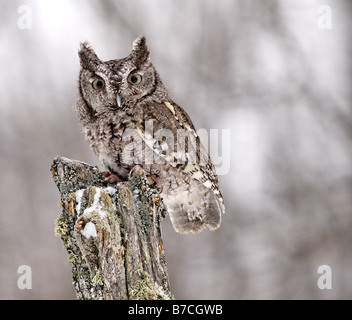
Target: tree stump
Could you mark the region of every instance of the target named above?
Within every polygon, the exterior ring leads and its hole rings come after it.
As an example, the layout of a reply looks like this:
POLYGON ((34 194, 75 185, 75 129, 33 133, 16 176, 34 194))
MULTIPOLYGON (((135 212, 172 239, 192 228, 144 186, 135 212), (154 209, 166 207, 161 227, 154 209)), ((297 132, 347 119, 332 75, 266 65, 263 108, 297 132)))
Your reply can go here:
POLYGON ((82 299, 112 299, 116 300, 151 299, 173 299, 171 295, 161 232, 161 220, 167 214, 160 197, 158 188, 149 183, 143 171, 138 171, 132 174, 128 181, 114 184, 107 183, 98 168, 81 162, 61 157, 56 157, 50 171, 59 190, 61 198, 60 205, 63 211, 56 220, 55 233, 61 237, 72 268, 72 276, 77 298, 82 299))

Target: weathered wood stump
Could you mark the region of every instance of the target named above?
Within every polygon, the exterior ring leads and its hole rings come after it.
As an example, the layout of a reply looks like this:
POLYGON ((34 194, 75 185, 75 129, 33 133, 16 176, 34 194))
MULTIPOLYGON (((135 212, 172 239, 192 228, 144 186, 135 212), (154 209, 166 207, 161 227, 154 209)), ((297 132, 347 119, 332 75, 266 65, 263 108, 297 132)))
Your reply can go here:
POLYGON ((98 168, 78 161, 57 157, 54 161, 50 171, 59 190, 61 198, 60 204, 62 211, 56 221, 55 233, 61 237, 71 265, 73 282, 78 299, 173 299, 171 295, 161 232, 161 220, 167 214, 159 195, 159 189, 155 186, 148 183, 143 171, 139 171, 132 174, 127 182, 112 184, 107 184, 98 168))

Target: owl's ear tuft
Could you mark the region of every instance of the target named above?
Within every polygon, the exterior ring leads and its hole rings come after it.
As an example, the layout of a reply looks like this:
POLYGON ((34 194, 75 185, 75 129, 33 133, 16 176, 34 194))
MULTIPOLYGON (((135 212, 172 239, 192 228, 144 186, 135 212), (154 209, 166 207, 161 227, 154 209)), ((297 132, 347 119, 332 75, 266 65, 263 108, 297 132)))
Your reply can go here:
POLYGON ((137 64, 141 64, 145 62, 149 59, 149 49, 146 42, 146 38, 144 36, 140 36, 133 42, 132 51, 132 55, 137 64))
POLYGON ((97 67, 101 62, 94 50, 88 42, 84 42, 80 44, 80 49, 78 52, 79 57, 82 68, 87 69, 91 71, 95 71, 97 67))

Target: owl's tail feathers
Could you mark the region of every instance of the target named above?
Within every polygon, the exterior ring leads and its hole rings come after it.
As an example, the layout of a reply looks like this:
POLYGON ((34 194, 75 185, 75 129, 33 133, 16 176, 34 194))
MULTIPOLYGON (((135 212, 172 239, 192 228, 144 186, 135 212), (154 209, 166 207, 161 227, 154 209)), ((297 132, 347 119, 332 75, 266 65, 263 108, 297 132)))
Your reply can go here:
POLYGON ((192 232, 196 234, 203 230, 206 226, 211 230, 215 230, 220 226, 222 217, 221 217, 225 210, 223 199, 214 194, 213 191, 199 184, 196 189, 183 191, 168 195, 163 194, 163 199, 166 206, 175 230, 180 233, 183 234, 192 232))

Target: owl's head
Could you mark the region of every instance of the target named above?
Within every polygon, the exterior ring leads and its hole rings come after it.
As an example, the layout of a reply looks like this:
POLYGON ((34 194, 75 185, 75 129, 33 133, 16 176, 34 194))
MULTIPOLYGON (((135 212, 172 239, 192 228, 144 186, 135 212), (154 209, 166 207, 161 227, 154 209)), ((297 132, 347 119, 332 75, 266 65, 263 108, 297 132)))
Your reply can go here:
POLYGON ((79 53, 81 68, 79 83, 79 88, 81 97, 86 105, 85 107, 92 112, 97 113, 103 112, 108 108, 122 108, 154 92, 156 88, 162 86, 161 82, 157 73, 149 58, 149 50, 147 46, 145 37, 142 36, 136 39, 133 44, 131 53, 125 58, 107 61, 101 61, 88 43, 82 43, 79 53))

